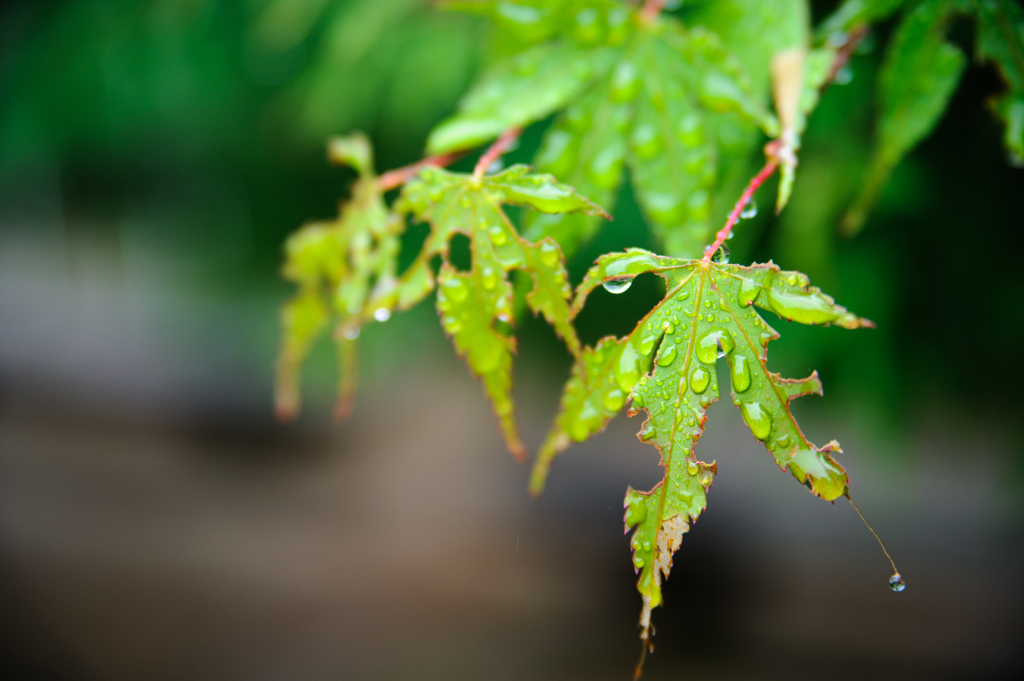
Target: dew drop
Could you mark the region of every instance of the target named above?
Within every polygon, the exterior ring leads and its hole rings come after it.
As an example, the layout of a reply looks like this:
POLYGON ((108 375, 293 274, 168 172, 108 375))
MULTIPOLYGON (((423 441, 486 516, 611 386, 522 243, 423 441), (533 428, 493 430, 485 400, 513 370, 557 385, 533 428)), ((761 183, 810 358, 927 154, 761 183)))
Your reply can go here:
POLYGON ((657 365, 662 367, 670 365, 675 359, 678 353, 676 345, 673 343, 667 343, 662 348, 656 361, 657 365))
POLYGON ((665 333, 670 335, 674 333, 674 328, 672 324, 665 320, 662 324, 662 329, 665 333))
POLYGON ((742 403, 741 412, 744 420, 750 429, 754 437, 763 442, 770 435, 772 424, 772 419, 766 410, 762 408, 761 404, 756 402, 742 403))
POLYGON ((717 359, 731 352, 735 346, 735 342, 727 331, 717 329, 709 332, 700 338, 697 344, 696 351, 697 356, 700 361, 706 364, 714 364, 717 359))
POLYGON ((542 264, 548 267, 553 267, 559 262, 560 256, 558 246, 549 242, 545 242, 541 244, 539 251, 539 258, 542 264))
POLYGON ((758 207, 756 201, 751 197, 744 206, 739 215, 740 219, 749 219, 756 216, 758 212, 758 207))
POLYGON ((638 408, 645 408, 645 401, 641 393, 635 393, 633 396, 633 404, 638 408))
MULTIPOLYGON (((627 508, 625 518, 625 522, 628 527, 632 527, 642 522, 647 517, 647 508, 642 499, 637 496, 633 496, 633 498, 628 498, 627 508)), ((639 538, 633 539, 633 549, 639 548, 639 538)), ((632 489, 630 494, 635 495, 632 489)))
POLYGON ((901 575, 897 572, 892 575, 888 581, 889 586, 891 590, 898 593, 904 591, 906 587, 906 585, 901 575))
POLYGON ((445 280, 443 284, 443 289, 445 296, 455 302, 460 302, 466 299, 469 291, 464 282, 459 277, 445 280))
POLYGON ((638 349, 639 353, 644 356, 649 356, 653 348, 657 337, 651 336, 646 336, 639 342, 638 349))
POLYGON ((489 232, 492 242, 497 246, 503 246, 507 241, 507 236, 504 230, 499 226, 495 225, 490 228, 489 232))
POLYGON ((697 465, 694 461, 688 461, 687 468, 689 475, 694 476, 698 473, 699 469, 697 465))
POLYGON ((492 267, 486 267, 482 269, 481 277, 481 281, 484 288, 488 290, 492 290, 498 285, 498 275, 492 267))
POLYGON ((391 315, 391 311, 384 307, 382 307, 375 310, 374 314, 374 318, 379 322, 385 322, 389 319, 391 315))
POLYGON ((613 412, 617 412, 625 404, 626 397, 621 390, 613 388, 604 395, 603 402, 606 409, 613 412))
POLYGON ((360 328, 355 325, 350 325, 343 328, 342 335, 348 340, 354 340, 358 338, 360 334, 360 328))
POLYGON ((641 568, 644 566, 645 562, 643 558, 639 556, 635 556, 633 560, 634 564, 636 568, 641 568))
POLYGON ((710 373, 697 366, 693 371, 690 378, 690 386, 694 393, 701 394, 706 391, 710 383, 710 373))
POLYGON ((853 71, 849 66, 845 66, 836 73, 834 78, 834 82, 839 85, 848 85, 853 79, 853 71))
POLYGON ((711 261, 720 264, 729 264, 730 252, 724 245, 719 247, 711 257, 711 261))
POLYGON ((735 392, 740 393, 744 392, 749 389, 751 382, 749 363, 745 356, 737 354, 733 358, 731 370, 731 377, 732 387, 735 392))
POLYGON ((628 277, 622 277, 606 280, 602 284, 605 289, 611 293, 616 294, 622 293, 627 290, 631 286, 633 278, 632 276, 628 277))
POLYGON ((754 281, 746 278, 742 278, 741 281, 740 291, 738 295, 738 303, 743 307, 749 306, 757 296, 760 288, 754 281))

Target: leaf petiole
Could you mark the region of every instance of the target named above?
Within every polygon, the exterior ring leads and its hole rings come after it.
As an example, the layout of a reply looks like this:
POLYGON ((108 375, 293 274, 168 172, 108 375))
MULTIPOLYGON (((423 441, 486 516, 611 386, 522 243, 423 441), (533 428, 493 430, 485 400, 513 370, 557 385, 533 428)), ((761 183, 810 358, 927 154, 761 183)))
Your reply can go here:
POLYGON ((779 143, 775 141, 769 143, 764 150, 768 159, 764 167, 753 177, 730 213, 724 227, 717 233, 715 241, 704 249, 703 262, 710 262, 713 255, 722 245, 729 236, 734 226, 738 221, 741 214, 757 190, 775 171, 778 167, 776 152, 779 143))
POLYGON ((483 177, 488 168, 504 154, 518 138, 521 132, 521 128, 517 126, 513 126, 505 131, 482 155, 478 161, 474 169, 473 176, 478 179, 483 177))

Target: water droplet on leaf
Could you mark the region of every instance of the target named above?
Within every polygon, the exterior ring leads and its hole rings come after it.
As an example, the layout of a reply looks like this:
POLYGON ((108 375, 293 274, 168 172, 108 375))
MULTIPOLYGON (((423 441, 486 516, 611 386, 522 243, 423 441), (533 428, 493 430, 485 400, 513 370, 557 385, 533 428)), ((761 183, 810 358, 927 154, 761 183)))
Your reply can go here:
POLYGON ((748 359, 744 356, 738 354, 732 358, 731 377, 732 387, 735 392, 740 393, 744 392, 749 389, 751 383, 751 379, 748 359))
POLYGON ((626 397, 622 391, 617 389, 612 389, 606 393, 603 399, 603 403, 606 409, 613 412, 617 412, 624 405, 626 397))
POLYGON ((486 267, 482 269, 481 277, 481 281, 484 288, 488 290, 492 290, 497 286, 498 280, 497 274, 492 267, 486 267))
POLYGON ((677 356, 677 346, 673 343, 666 343, 662 348, 656 361, 659 366, 667 366, 671 364, 677 356))
POLYGON ((701 394, 705 392, 710 383, 710 373, 697 366, 693 371, 690 378, 690 386, 694 393, 701 394))
POLYGON ((489 232, 492 242, 497 246, 503 246, 507 241, 507 236, 504 230, 499 226, 495 225, 490 228, 489 232))
POLYGON ((545 242, 541 244, 539 251, 539 258, 542 264, 548 267, 555 267, 560 259, 559 249, 557 245, 549 242, 545 242))
POLYGON ((766 410, 762 407, 760 403, 754 402, 750 403, 744 403, 741 407, 741 412, 744 420, 757 440, 764 441, 770 434, 772 425, 772 421, 771 417, 766 410))

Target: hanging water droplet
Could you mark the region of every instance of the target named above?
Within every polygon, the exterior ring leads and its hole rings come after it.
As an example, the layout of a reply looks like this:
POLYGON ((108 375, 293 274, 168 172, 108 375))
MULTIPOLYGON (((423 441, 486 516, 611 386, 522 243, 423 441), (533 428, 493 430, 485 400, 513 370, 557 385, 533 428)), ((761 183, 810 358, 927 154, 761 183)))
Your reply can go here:
POLYGON ((375 310, 374 314, 374 318, 379 322, 385 322, 389 319, 391 315, 391 311, 384 307, 382 307, 375 310))
POLYGON ((690 378, 690 386, 694 393, 701 394, 705 392, 710 383, 710 373, 697 366, 693 371, 690 378))
POLYGON ((673 343, 666 343, 662 348, 656 361, 657 365, 663 367, 671 364, 677 356, 677 346, 673 343))
POLYGON ((834 82, 839 85, 848 85, 853 79, 854 74, 852 69, 847 65, 840 69, 836 74, 834 78, 834 82))
POLYGON ((360 334, 360 328, 355 325, 350 325, 343 328, 342 335, 348 340, 354 340, 358 338, 360 334))
POLYGON ((633 276, 622 277, 606 280, 602 284, 605 289, 611 293, 618 294, 627 290, 632 284, 633 276))
POLYGON ((503 167, 503 163, 501 159, 497 159, 490 164, 486 169, 486 173, 493 174, 501 171, 503 167))
POLYGON ((742 209, 739 215, 740 219, 749 219, 755 217, 758 212, 758 207, 755 199, 750 198, 742 209))
POLYGON ((770 434, 772 425, 772 421, 771 417, 765 409, 757 402, 745 403, 741 406, 741 412, 744 420, 757 440, 764 441, 770 434))
POLYGON ((897 572, 892 575, 888 581, 889 586, 891 590, 898 593, 904 591, 906 587, 906 585, 901 575, 897 572))
POLYGON ((719 247, 717 251, 712 256, 710 261, 721 264, 728 264, 729 262, 730 252, 724 245, 719 247))

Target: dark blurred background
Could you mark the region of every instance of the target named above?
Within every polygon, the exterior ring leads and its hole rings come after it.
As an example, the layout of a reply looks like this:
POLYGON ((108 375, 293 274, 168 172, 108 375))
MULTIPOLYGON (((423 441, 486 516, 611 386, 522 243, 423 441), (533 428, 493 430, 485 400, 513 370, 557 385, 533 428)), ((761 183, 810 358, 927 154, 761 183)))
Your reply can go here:
MULTIPOLYGON (((283 239, 306 219, 331 217, 351 175, 324 163, 324 138, 358 128, 373 135, 381 170, 416 160, 429 129, 448 113, 490 55, 487 27, 467 17, 434 12, 421 0, 28 0, 0 5, 0 676, 6 679, 626 679, 640 650, 635 627, 640 606, 621 522, 625 486, 648 487, 659 478, 656 451, 633 438, 640 422, 619 417, 605 434, 561 457, 543 499, 527 498, 526 470, 505 453, 479 388, 442 335, 430 302, 364 332, 360 401, 351 422, 335 427, 328 418, 335 372, 329 346, 317 348, 306 373, 306 409, 298 424, 281 425, 270 416, 278 306, 290 290, 277 276, 283 239)), ((714 405, 701 457, 720 463, 708 510, 685 540, 655 619, 657 650, 645 667, 648 679, 1003 679, 1024 673, 1024 445, 1021 412, 1024 279, 1016 267, 1024 216, 1024 172, 1005 163, 1000 128, 983 103, 1001 87, 994 69, 974 64, 934 134, 900 166, 862 235, 839 239, 835 224, 858 190, 871 145, 873 79, 891 24, 882 24, 852 62, 850 83, 828 89, 807 133, 793 202, 779 219, 766 210, 738 230, 734 260, 767 259, 804 271, 842 303, 879 323, 876 331, 805 328, 780 322, 771 364, 789 376, 821 371, 827 398, 805 398, 795 408, 813 441, 841 440, 854 496, 887 543, 909 585, 902 595, 887 590, 888 564, 848 504, 819 502, 774 466, 728 405, 714 405)), ((569 359, 543 323, 525 320, 516 375, 519 416, 527 442, 536 448, 554 411, 569 359)), ((658 286, 642 278, 620 297, 599 291, 579 322, 585 340, 625 330, 655 302, 658 286)), ((577 280, 596 254, 628 246, 654 246, 627 188, 612 223, 570 265, 577 280)), ((532 128, 510 160, 529 160, 545 124, 532 128)), ((820 1, 813 10, 819 20, 836 4, 820 1)), ((969 24, 953 37, 970 50, 969 24)))

